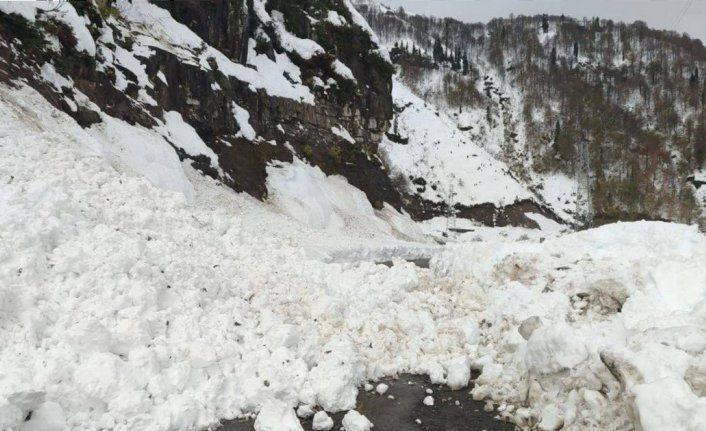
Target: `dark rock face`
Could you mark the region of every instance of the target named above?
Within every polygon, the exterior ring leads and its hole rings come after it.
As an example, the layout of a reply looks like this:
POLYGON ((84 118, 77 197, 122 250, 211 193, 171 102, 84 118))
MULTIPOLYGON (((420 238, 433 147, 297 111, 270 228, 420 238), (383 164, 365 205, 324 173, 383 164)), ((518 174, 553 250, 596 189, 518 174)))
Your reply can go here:
MULTIPOLYGON (((539 225, 533 220, 526 216, 527 212, 538 214, 562 224, 565 223, 548 208, 530 200, 523 200, 503 207, 498 207, 489 203, 471 206, 466 206, 458 204, 454 205, 454 212, 456 217, 475 221, 489 227, 501 227, 512 226, 538 229, 539 225)), ((405 195, 405 207, 409 208, 411 217, 416 220, 428 220, 435 217, 448 215, 450 212, 447 204, 443 202, 433 202, 423 199, 417 195, 405 195)))

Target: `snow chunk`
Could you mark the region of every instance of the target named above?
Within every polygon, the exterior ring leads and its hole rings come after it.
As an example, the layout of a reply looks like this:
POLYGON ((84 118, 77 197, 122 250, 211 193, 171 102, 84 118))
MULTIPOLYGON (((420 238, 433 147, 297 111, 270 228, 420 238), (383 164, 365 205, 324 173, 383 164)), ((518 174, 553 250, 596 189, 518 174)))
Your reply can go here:
POLYGON ((327 431, 331 430, 334 426, 334 422, 332 418, 324 411, 318 411, 314 416, 312 424, 312 429, 315 431, 327 431))
POLYGON ((542 327, 534 331, 527 343, 527 350, 525 356, 525 364, 530 372, 538 374, 550 374, 574 367, 587 359, 588 353, 584 343, 577 333, 564 323, 542 327))
POLYGON ((378 384, 376 388, 376 392, 380 395, 383 395, 388 391, 389 387, 387 384, 381 383, 379 384, 378 384))
POLYGON ((333 413, 351 409, 355 406, 358 393, 357 387, 364 379, 364 368, 354 347, 349 341, 335 340, 327 344, 326 349, 327 353, 309 373, 309 381, 315 393, 318 404, 325 410, 333 413))
POLYGON ((308 405, 302 405, 297 408, 296 412, 297 416, 301 418, 306 419, 314 415, 314 411, 312 407, 308 405))
POLYGON ((342 424, 345 431, 369 431, 373 428, 373 424, 364 416, 355 410, 351 410, 343 417, 342 424))
POLYGON ((292 407, 281 401, 270 401, 261 408, 254 425, 255 431, 304 431, 292 407))
POLYGON ((471 360, 467 357, 462 357, 450 361, 447 365, 447 371, 446 384, 453 390, 458 390, 468 386, 471 376, 471 360))
POLYGON ((696 431, 706 429, 706 398, 698 398, 682 379, 667 378, 650 383, 638 385, 631 390, 635 396, 634 404, 638 414, 639 424, 644 431, 657 431, 669 429, 675 430, 696 431))
POLYGON ((346 24, 347 22, 344 17, 343 17, 337 12, 333 10, 330 10, 326 18, 326 21, 336 26, 342 26, 346 24))
POLYGON ((424 398, 423 403, 426 406, 430 406, 428 407, 434 406, 435 402, 433 396, 429 395, 424 398))

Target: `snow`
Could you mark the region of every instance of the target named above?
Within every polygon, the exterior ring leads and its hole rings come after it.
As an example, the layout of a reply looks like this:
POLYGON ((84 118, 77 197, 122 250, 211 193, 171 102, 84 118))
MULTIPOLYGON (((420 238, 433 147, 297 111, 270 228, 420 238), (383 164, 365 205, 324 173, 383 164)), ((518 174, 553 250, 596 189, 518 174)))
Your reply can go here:
POLYGON ((135 174, 146 178, 154 185, 163 189, 180 192, 188 199, 192 199, 194 195, 193 187, 189 182, 184 173, 179 159, 176 153, 164 139, 140 126, 130 124, 101 113, 102 122, 93 125, 87 130, 98 144, 101 152, 118 170, 131 171, 135 174))
MULTIPOLYGON (((292 218, 308 226, 329 231, 339 231, 343 229, 353 229, 357 226, 365 226, 382 234, 391 234, 394 228, 372 206, 363 192, 350 185, 343 176, 326 176, 319 168, 307 164, 296 158, 293 163, 274 165, 267 168, 268 177, 267 182, 271 202, 292 218)), ((409 231, 403 232, 411 236, 420 236, 410 219, 406 225, 398 224, 396 226, 409 231)), ((405 217, 396 212, 396 218, 405 217)))
POLYGON ((373 428, 373 424, 364 416, 354 410, 350 410, 344 417, 342 421, 343 429, 346 431, 369 431, 373 428))
MULTIPOLYGON (((308 88, 301 83, 301 72, 285 54, 276 54, 274 62, 264 55, 255 55, 254 50, 255 41, 251 40, 249 46, 248 64, 256 67, 253 68, 234 62, 215 48, 206 44, 201 38, 184 25, 173 19, 168 11, 144 0, 140 0, 129 3, 125 0, 120 0, 116 6, 122 11, 125 18, 143 32, 135 38, 135 44, 141 47, 157 47, 171 52, 183 59, 187 63, 195 64, 207 70, 211 70, 210 60, 215 61, 218 68, 224 74, 250 84, 253 90, 264 89, 268 95, 287 98, 310 104, 314 104, 314 97, 308 88), (294 81, 290 82, 287 76, 294 81)), ((256 1, 255 10, 262 8, 262 13, 266 14, 262 5, 256 1)), ((305 40, 299 40, 302 44, 306 44, 305 40)))
POLYGON ((393 98, 395 105, 405 108, 396 118, 398 134, 410 140, 406 144, 396 143, 385 138, 379 147, 383 157, 393 174, 416 178, 424 178, 428 184, 420 194, 423 198, 433 202, 448 202, 452 186, 454 194, 453 203, 469 206, 485 203, 491 203, 497 206, 507 206, 524 199, 530 199, 533 195, 514 179, 506 165, 496 160, 462 133, 458 129, 448 117, 435 111, 410 91, 406 86, 396 79, 393 84, 393 98))
POLYGON ((257 138, 257 134, 249 122, 250 114, 248 111, 238 105, 234 102, 232 102, 232 112, 237 123, 240 128, 239 134, 243 136, 247 140, 253 141, 257 138))
POLYGON ((46 2, 10 1, 0 2, 0 11, 7 14, 11 14, 13 13, 21 16, 30 22, 35 22, 37 9, 47 3, 46 2))
POLYGON ((57 73, 54 67, 51 63, 45 63, 40 70, 41 77, 45 80, 53 85, 57 92, 62 92, 62 87, 73 88, 73 82, 69 79, 57 73))
POLYGON ((431 396, 426 396, 423 400, 423 404, 430 407, 435 405, 434 404, 435 402, 433 397, 431 396))
POLYGON ((331 127, 331 132, 335 135, 340 137, 348 142, 352 144, 356 143, 355 139, 352 137, 349 131, 342 127, 331 127))
POLYGON ((182 149, 188 154, 192 156, 197 156, 202 155, 208 157, 214 166, 218 167, 218 157, 212 149, 207 146, 197 133, 194 128, 184 121, 181 114, 175 111, 168 111, 164 113, 165 124, 161 127, 157 129, 174 145, 182 149))
POLYGON ((327 413, 323 411, 318 411, 314 416, 312 424, 312 429, 315 431, 327 431, 331 430, 334 426, 333 420, 327 413))
POLYGON ((285 27, 283 14, 278 11, 273 11, 271 15, 273 19, 272 22, 282 47, 286 50, 297 54, 303 59, 308 60, 315 56, 324 54, 325 50, 317 43, 312 40, 299 38, 287 31, 285 27))
POLYGON ((388 391, 389 387, 387 384, 381 383, 377 385, 375 389, 376 391, 379 395, 383 395, 388 391))
POLYGON ((292 408, 282 401, 274 401, 264 404, 254 424, 255 431, 303 431, 298 419, 292 408))
POLYGON ((146 66, 139 61, 132 53, 123 48, 118 46, 114 52, 115 63, 127 69, 135 75, 137 79, 137 84, 141 87, 153 87, 146 72, 146 66))
POLYGON ((90 56, 95 56, 96 50, 96 45, 86 25, 85 19, 78 14, 73 6, 68 2, 44 1, 5 1, 0 3, 0 11, 8 14, 14 13, 19 15, 31 22, 35 22, 38 11, 42 11, 50 17, 58 20, 69 26, 74 34, 77 42, 76 49, 85 52, 90 56))
MULTIPOLYGON (((402 372, 428 374, 433 382, 464 387, 472 367, 482 371, 472 391, 473 397, 509 406, 498 414, 526 426, 608 429, 665 429, 700 430, 706 419, 703 351, 706 347, 706 277, 700 269, 706 256, 706 239, 695 227, 655 222, 621 223, 569 235, 552 234, 526 240, 478 231, 480 241, 448 244, 443 248, 400 242, 389 219, 396 216, 401 227, 406 216, 372 209, 360 190, 297 159, 268 167, 271 202, 265 204, 231 192, 179 162, 160 130, 144 129, 107 117, 86 132, 30 89, 0 86, 0 295, 0 427, 163 430, 205 429, 223 419, 257 414, 257 429, 300 429, 294 408, 302 405, 330 412, 348 411, 343 426, 348 431, 370 430, 370 422, 353 410, 362 384, 402 372), (335 256, 356 259, 377 257, 386 246, 390 253, 433 251, 430 271, 396 259, 392 268, 368 262, 325 263, 335 256), (192 202, 184 197, 190 186, 192 202)), ((166 122, 181 123, 170 113, 166 122)))
POLYGON ((559 217, 566 220, 572 220, 576 209, 577 180, 560 173, 553 173, 555 174, 539 176, 538 181, 540 187, 537 187, 537 192, 559 217))

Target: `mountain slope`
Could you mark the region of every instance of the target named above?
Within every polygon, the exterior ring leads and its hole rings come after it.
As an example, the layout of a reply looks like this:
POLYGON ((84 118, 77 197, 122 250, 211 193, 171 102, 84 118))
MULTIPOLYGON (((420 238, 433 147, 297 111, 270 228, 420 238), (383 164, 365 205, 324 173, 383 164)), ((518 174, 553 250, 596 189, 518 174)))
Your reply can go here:
POLYGON ((371 2, 360 2, 358 7, 390 50, 392 58, 400 65, 402 81, 427 102, 441 106, 473 140, 507 163, 514 175, 541 196, 563 219, 572 220, 585 218, 585 195, 577 196, 576 182, 589 175, 592 192, 592 204, 597 222, 643 218, 694 221, 703 216, 703 197, 687 179, 703 168, 706 143, 706 50, 700 42, 678 34, 651 30, 643 23, 626 24, 605 20, 580 20, 556 16, 513 17, 484 24, 467 24, 451 19, 415 16, 371 2), (578 167, 580 158, 589 160, 590 172, 578 167), (581 141, 588 143, 585 158, 581 149, 581 141))
MULTIPOLYGON (((448 213, 446 200, 436 202, 409 195, 404 184, 393 184, 378 147, 390 127, 393 115, 392 88, 393 68, 367 24, 347 0, 315 2, 227 0, 222 2, 96 1, 88 2, 32 3, 0 3, 0 60, 7 66, 0 71, 0 81, 11 83, 19 77, 46 97, 49 102, 101 137, 105 154, 116 166, 131 169, 167 189, 181 191, 192 198, 193 191, 175 166, 185 160, 200 171, 238 191, 263 199, 268 197, 268 175, 274 165, 282 167, 301 159, 328 175, 340 175, 365 194, 374 209, 404 211, 421 220, 448 213), (147 153, 141 154, 139 140, 149 141, 147 153), (162 137, 150 138, 144 133, 155 129, 162 137)), ((524 211, 549 212, 533 202, 503 201, 499 208, 493 198, 471 199, 477 208, 459 207, 459 215, 490 225, 504 224, 537 225, 523 215, 524 211)), ((486 173, 489 178, 506 175, 500 170, 486 173)))

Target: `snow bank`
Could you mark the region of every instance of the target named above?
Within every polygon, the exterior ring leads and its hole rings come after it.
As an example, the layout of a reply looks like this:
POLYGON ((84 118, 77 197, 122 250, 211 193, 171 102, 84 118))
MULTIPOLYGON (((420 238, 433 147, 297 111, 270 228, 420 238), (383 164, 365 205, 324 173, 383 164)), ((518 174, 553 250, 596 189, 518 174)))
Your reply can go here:
POLYGON ((450 276, 467 289, 461 298, 478 301, 481 312, 473 315, 476 320, 488 323, 480 325, 480 343, 472 365, 483 370, 473 390, 474 397, 517 406, 510 414, 506 408, 502 415, 526 426, 540 422, 539 429, 554 429, 560 425, 568 429, 590 429, 701 430, 706 422, 706 391, 700 375, 706 346, 706 332, 702 329, 706 295, 706 275, 701 268, 706 257, 706 238, 692 226, 651 222, 616 224, 552 239, 542 242, 481 242, 463 245, 451 245, 430 263, 437 276, 450 276))

